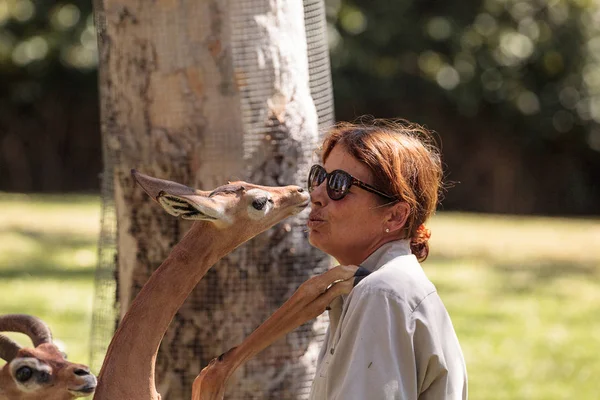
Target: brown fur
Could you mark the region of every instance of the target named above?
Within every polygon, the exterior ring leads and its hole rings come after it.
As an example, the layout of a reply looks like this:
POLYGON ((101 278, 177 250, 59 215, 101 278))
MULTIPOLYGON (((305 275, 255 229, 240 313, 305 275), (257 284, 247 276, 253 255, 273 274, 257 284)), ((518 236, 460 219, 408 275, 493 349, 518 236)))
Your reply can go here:
POLYGON ((173 249, 170 255, 151 276, 130 306, 110 344, 99 377, 95 400, 156 400, 160 398, 155 385, 155 362, 160 343, 173 317, 193 289, 211 267, 221 258, 246 241, 286 218, 302 210, 309 203, 309 195, 297 186, 275 187, 266 187, 243 182, 235 182, 211 191, 199 191, 177 183, 151 177, 132 171, 136 180, 147 193, 172 215, 198 220, 184 237, 173 249), (268 210, 262 217, 260 212, 251 208, 256 195, 269 197, 268 210))
MULTIPOLYGON (((44 342, 33 348, 20 348, 9 340, 5 340, 3 344, 18 350, 12 359, 0 369, 0 400, 71 400, 77 397, 89 396, 94 390, 96 386, 96 378, 89 371, 87 366, 66 361, 64 354, 51 342, 51 337, 47 329, 47 335, 40 335, 44 342), (32 373, 31 377, 24 382, 18 382, 15 376, 17 371, 22 368, 28 368, 32 373)), ((20 315, 0 317, 0 319, 18 319, 28 318, 32 321, 32 317, 20 315)), ((34 343, 39 341, 40 336, 32 335, 34 343)), ((9 331, 21 331, 16 329, 5 327, 0 328, 9 331)), ((32 332, 22 332, 30 334, 32 332)))

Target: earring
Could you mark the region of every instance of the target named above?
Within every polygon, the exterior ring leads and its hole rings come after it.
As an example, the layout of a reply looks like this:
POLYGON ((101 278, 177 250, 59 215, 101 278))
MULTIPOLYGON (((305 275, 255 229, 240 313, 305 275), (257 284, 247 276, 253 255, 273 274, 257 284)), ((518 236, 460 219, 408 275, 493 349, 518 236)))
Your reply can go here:
POLYGON ((389 228, 386 228, 385 231, 387 233, 391 232, 390 231, 389 228))

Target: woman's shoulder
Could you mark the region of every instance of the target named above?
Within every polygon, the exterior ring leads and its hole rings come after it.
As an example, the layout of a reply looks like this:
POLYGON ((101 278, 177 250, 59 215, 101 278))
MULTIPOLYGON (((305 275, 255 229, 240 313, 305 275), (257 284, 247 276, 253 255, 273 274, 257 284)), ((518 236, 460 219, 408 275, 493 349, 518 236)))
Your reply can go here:
POLYGON ((353 291, 358 296, 383 296, 391 300, 396 302, 401 306, 405 306, 413 310, 427 297, 436 293, 436 289, 432 282, 428 279, 419 263, 413 255, 408 255, 394 258, 369 275, 360 282, 353 291))

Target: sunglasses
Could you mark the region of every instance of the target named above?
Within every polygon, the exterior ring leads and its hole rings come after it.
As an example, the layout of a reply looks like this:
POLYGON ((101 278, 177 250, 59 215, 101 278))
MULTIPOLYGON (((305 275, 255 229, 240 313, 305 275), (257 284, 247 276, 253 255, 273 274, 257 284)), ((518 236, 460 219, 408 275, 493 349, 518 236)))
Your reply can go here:
POLYGON ((310 193, 323 182, 327 180, 326 190, 328 195, 331 200, 341 200, 347 195, 351 187, 354 185, 372 193, 376 194, 390 200, 396 201, 398 197, 389 195, 355 178, 348 173, 342 170, 335 170, 328 174, 321 165, 313 165, 310 170, 308 180, 308 189, 310 193))

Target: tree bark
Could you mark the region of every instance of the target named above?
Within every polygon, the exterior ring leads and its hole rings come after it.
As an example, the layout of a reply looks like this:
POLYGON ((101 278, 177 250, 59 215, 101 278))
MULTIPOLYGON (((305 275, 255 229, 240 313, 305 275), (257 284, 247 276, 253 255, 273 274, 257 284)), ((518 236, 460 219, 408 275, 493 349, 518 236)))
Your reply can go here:
MULTIPOLYGON (((165 213, 132 183, 130 169, 208 190, 231 180, 241 179, 267 185, 299 184, 303 182, 319 139, 317 113, 310 93, 306 41, 302 3, 279 0, 231 1, 193 1, 95 0, 100 56, 100 89, 103 139, 107 150, 105 170, 112 174, 117 222, 118 247, 117 267, 118 283, 117 296, 122 318, 131 301, 190 225, 165 213)), ((163 340, 157 363, 157 387, 164 400, 189 399, 193 379, 210 360, 240 342, 292 294, 301 282, 327 267, 327 258, 308 245, 304 233, 305 213, 279 225, 236 250, 209 271, 177 314, 163 340)), ((227 399, 301 398, 307 391, 313 373, 315 338, 320 331, 309 323, 253 360, 232 379, 227 399)))

